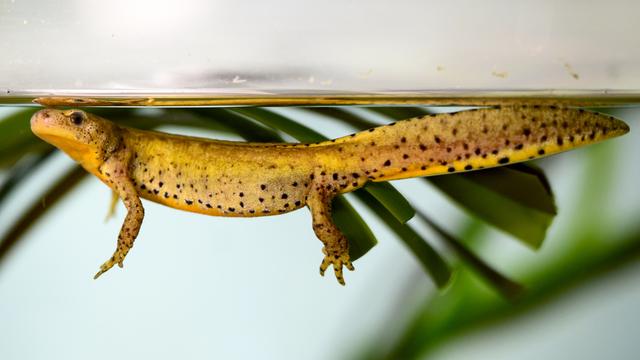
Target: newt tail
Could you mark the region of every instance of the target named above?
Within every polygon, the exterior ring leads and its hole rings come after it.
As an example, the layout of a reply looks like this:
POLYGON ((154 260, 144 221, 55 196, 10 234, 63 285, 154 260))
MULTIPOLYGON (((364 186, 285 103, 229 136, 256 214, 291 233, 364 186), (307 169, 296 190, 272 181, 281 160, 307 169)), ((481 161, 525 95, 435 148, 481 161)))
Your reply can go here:
POLYGON ((127 128, 81 110, 63 110, 45 109, 38 112, 31 118, 31 128, 36 135, 64 151, 113 190, 124 203, 128 211, 113 256, 102 265, 96 278, 116 264, 121 266, 139 231, 144 217, 142 198, 178 209, 215 216, 253 217, 282 214, 306 206, 311 210, 313 230, 324 246, 320 274, 332 265, 338 282, 344 284, 342 268, 353 269, 348 252, 349 242, 331 219, 331 202, 336 195, 349 192, 364 186, 369 181, 383 181, 477 170, 530 160, 622 135, 630 130, 625 123, 612 117, 583 110, 548 106, 515 106, 471 110, 454 113, 428 115, 374 128, 330 141, 312 144, 276 144, 232 142, 182 136, 127 128))
POLYGON ((375 182, 469 171, 505 165, 534 159, 598 142, 627 133, 629 129, 625 123, 612 117, 580 109, 560 108, 553 106, 521 106, 511 107, 477 109, 451 113, 426 115, 371 129, 319 145, 333 148, 323 159, 325 166, 341 172, 348 172, 375 182))

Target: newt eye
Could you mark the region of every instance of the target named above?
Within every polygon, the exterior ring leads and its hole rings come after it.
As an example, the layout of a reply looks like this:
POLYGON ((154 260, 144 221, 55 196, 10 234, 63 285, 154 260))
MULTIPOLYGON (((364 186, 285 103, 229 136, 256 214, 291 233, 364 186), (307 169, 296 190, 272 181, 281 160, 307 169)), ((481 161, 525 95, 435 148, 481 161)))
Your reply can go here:
POLYGON ((81 125, 84 119, 84 117, 82 113, 80 112, 73 112, 70 116, 70 118, 73 124, 77 125, 81 125))

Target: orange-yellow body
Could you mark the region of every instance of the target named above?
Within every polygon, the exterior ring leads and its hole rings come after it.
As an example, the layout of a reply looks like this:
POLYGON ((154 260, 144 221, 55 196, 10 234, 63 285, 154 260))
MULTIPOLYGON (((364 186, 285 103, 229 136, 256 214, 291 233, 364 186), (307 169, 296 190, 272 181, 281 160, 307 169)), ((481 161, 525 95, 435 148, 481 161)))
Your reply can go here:
POLYGON ((32 117, 32 129, 35 134, 64 151, 110 187, 123 200, 129 211, 118 240, 118 247, 112 258, 103 265, 96 277, 117 263, 121 265, 139 230, 144 214, 140 197, 175 208, 209 215, 250 217, 280 214, 306 206, 312 211, 314 231, 324 244, 325 258, 321 266, 321 273, 332 264, 338 279, 343 284, 342 265, 352 269, 348 254, 348 242, 331 220, 331 200, 335 195, 352 191, 363 186, 369 181, 381 181, 475 170, 524 161, 570 149, 620 135, 628 131, 627 124, 611 117, 587 111, 549 106, 515 106, 473 110, 415 118, 368 130, 330 141, 314 144, 273 144, 220 141, 126 128, 80 110, 41 110, 32 117))

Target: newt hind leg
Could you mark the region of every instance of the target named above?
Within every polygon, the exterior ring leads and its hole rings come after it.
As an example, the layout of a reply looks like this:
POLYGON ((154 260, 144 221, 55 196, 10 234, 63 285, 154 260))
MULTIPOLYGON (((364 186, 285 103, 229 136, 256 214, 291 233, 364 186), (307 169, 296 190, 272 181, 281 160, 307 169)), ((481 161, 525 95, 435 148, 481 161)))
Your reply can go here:
POLYGON ((317 237, 324 243, 323 252, 325 256, 320 266, 320 273, 323 277, 327 268, 332 264, 337 281, 342 285, 345 285, 342 267, 344 266, 353 272, 354 268, 349 257, 349 245, 347 239, 334 223, 331 217, 331 202, 335 193, 329 190, 323 184, 314 184, 307 198, 307 205, 311 211, 313 222, 313 229, 317 237))

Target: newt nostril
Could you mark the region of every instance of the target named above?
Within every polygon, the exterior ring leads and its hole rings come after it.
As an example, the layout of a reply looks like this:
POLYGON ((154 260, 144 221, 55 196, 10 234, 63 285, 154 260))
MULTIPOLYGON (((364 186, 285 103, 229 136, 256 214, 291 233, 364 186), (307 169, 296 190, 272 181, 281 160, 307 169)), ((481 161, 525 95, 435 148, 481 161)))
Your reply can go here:
POLYGON ((51 116, 50 111, 49 113, 48 109, 44 109, 35 113, 32 117, 30 123, 31 121, 31 126, 37 125, 38 123, 42 123, 43 120, 48 120, 51 116))

